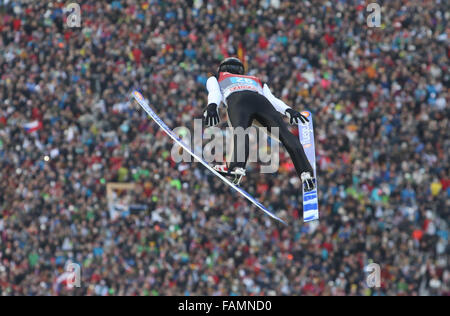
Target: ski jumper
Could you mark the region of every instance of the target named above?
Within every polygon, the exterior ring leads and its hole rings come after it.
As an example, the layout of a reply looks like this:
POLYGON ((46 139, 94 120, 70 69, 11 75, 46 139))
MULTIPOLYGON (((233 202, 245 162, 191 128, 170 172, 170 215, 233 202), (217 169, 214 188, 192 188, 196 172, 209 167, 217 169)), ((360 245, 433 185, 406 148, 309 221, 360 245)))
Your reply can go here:
MULTIPOLYGON (((287 125, 280 114, 285 115, 286 110, 290 108, 281 100, 273 96, 267 84, 263 85, 259 78, 251 76, 237 75, 225 72, 221 72, 218 79, 215 77, 210 77, 207 82, 208 98, 208 104, 214 103, 219 105, 223 102, 227 106, 227 110, 230 124, 233 128, 242 127, 244 130, 250 127, 255 121, 264 127, 266 127, 270 133, 272 128, 279 128, 279 134, 280 140, 287 150, 294 164, 299 178, 303 172, 309 172, 312 176, 314 172, 307 158, 299 139, 289 131, 287 125)), ((234 153, 229 168, 231 171, 235 168, 245 168, 249 155, 249 138, 246 134, 245 145, 245 162, 237 162, 237 142, 234 142, 234 153)))

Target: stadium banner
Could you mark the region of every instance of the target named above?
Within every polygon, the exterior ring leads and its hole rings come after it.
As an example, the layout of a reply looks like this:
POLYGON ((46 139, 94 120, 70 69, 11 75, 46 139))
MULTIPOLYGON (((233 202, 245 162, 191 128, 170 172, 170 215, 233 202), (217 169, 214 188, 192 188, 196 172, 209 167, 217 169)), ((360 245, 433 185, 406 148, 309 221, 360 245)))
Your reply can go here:
POLYGON ((134 192, 135 188, 135 183, 107 183, 107 195, 108 207, 111 219, 114 220, 118 219, 120 217, 126 217, 130 215, 131 207, 133 199, 132 193, 134 192))

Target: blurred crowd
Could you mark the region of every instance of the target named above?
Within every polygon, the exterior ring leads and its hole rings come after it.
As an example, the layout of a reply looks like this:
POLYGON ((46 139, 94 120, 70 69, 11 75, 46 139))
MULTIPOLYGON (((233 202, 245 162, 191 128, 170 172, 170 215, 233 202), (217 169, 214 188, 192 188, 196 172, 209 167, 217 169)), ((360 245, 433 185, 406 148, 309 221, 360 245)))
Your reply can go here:
POLYGON ((447 1, 433 0, 376 1, 382 6, 380 28, 367 27, 366 1, 195 0, 187 1, 137 0, 81 1, 81 28, 68 28, 64 1, 0 0, 0 295, 416 295, 450 295, 449 233, 450 203, 449 10, 447 1), (303 225, 300 186, 289 156, 283 152, 278 174, 260 174, 257 165, 252 165, 242 186, 290 224, 286 227, 275 223, 233 192, 199 164, 175 164, 171 157, 172 141, 127 99, 132 88, 139 88, 169 127, 191 126, 193 119, 201 116, 207 101, 205 83, 225 56, 239 56, 245 60, 249 73, 269 83, 274 93, 298 110, 309 109, 315 117, 321 221, 303 225), (119 182, 135 184, 130 201, 147 207, 112 217, 108 207, 106 185, 119 182), (68 260, 81 265, 81 288, 68 288, 61 278, 68 260), (372 263, 381 265, 381 288, 368 288, 365 267, 372 263))

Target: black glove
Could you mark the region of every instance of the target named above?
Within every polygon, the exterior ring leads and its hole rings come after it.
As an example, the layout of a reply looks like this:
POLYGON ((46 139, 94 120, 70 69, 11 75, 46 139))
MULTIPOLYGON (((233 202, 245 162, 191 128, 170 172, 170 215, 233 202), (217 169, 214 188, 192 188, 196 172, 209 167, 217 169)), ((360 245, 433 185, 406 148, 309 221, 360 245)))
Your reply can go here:
POLYGON ((289 118, 290 122, 290 124, 294 125, 294 124, 298 125, 300 121, 303 125, 304 124, 310 120, 305 116, 303 115, 299 112, 292 109, 287 109, 285 113, 288 118, 289 118))
POLYGON ((204 113, 204 122, 207 127, 210 127, 215 126, 220 123, 220 118, 218 110, 218 105, 214 103, 210 103, 204 113))

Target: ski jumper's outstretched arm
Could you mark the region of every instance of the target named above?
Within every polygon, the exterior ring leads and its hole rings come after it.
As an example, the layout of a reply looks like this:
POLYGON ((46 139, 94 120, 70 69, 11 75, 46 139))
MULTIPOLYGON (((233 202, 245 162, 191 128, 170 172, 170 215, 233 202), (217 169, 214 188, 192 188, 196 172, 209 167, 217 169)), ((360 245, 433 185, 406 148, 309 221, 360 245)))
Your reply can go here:
POLYGON ((287 116, 289 119, 291 124, 295 124, 304 123, 308 121, 308 119, 303 115, 299 112, 293 109, 287 105, 280 99, 279 99, 273 95, 270 89, 267 84, 264 84, 263 88, 263 92, 264 96, 268 99, 275 109, 283 115, 287 116))
POLYGON ((264 96, 268 99, 277 111, 284 115, 286 114, 286 110, 290 109, 292 107, 290 107, 284 103, 281 99, 279 99, 273 95, 270 89, 267 84, 264 84, 263 88, 263 92, 264 96))

